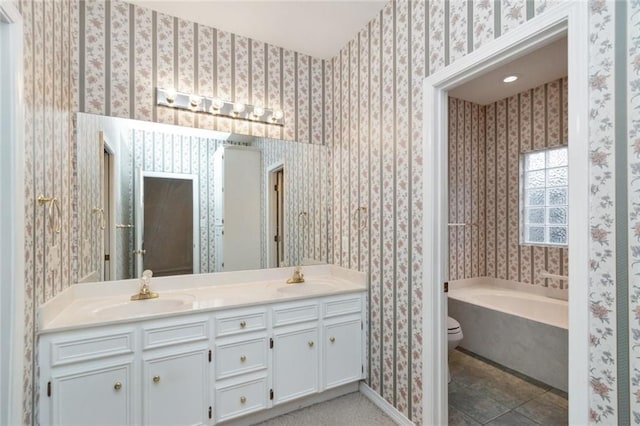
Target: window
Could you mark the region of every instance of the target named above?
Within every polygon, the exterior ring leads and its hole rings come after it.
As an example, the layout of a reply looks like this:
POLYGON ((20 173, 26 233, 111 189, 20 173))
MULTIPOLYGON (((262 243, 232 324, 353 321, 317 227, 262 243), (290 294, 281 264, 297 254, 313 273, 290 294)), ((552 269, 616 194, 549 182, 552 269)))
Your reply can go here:
POLYGON ((568 242, 568 151, 567 146, 553 148, 526 153, 521 156, 521 218, 520 222, 521 242, 525 244, 556 245, 566 246, 568 242))

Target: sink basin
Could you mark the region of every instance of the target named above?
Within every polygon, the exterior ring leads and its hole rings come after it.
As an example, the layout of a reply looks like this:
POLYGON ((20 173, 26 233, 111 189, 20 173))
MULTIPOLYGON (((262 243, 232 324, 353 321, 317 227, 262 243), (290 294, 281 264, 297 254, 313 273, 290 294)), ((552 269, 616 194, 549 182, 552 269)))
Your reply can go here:
POLYGON ((305 283, 291 284, 285 284, 281 286, 277 287, 277 291, 286 294, 310 294, 333 290, 337 287, 329 283, 325 282, 303 282, 305 283))
POLYGON ((185 310, 191 308, 193 304, 194 296, 185 295, 163 298, 161 294, 160 298, 135 301, 124 301, 117 303, 94 307, 90 312, 93 316, 106 319, 107 318, 134 317, 185 310))

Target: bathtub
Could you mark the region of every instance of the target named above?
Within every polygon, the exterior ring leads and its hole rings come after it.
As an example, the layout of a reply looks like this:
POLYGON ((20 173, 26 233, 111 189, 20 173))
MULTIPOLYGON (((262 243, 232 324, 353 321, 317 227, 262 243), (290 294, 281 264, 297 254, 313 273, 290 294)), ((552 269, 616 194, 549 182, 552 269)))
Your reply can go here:
POLYGON ((484 357, 563 391, 568 390, 568 302, 560 298, 566 298, 566 291, 550 289, 510 281, 484 277, 449 282, 448 305, 449 315, 460 322, 464 337, 461 347, 484 357))

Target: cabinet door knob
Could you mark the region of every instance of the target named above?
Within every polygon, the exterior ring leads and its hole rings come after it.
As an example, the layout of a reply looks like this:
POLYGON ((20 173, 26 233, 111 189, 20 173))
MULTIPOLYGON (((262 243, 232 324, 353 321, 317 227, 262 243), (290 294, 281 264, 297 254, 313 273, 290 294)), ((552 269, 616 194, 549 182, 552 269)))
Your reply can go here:
POLYGON ((247 361, 246 360, 246 356, 245 355, 241 355, 240 357, 240 361, 243 362, 247 361))
POLYGON ((117 391, 121 389, 122 387, 122 383, 118 381, 114 385, 114 389, 117 391))
POLYGON ((153 378, 153 382, 155 383, 159 383, 160 379, 160 376, 159 375, 155 375, 153 378))
POLYGON ((314 342, 312 341, 308 341, 308 345, 309 347, 313 347, 314 346, 314 342))
POLYGON ((331 343, 334 343, 335 341, 335 337, 331 336, 329 339, 331 343))
POLYGON ((244 320, 240 322, 240 326, 241 328, 245 328, 246 326, 246 320, 245 322, 244 320))
POLYGON ((241 396, 240 398, 240 402, 243 404, 246 403, 247 400, 245 396, 241 396))

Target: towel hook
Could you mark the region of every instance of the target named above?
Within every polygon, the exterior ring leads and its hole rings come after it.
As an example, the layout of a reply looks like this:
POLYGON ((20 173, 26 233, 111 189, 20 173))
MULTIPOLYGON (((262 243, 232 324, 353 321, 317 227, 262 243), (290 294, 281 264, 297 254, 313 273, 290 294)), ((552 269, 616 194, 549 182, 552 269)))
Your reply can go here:
POLYGON ((49 225, 52 232, 58 234, 61 232, 62 223, 61 222, 61 211, 58 199, 55 197, 45 197, 41 194, 37 199, 38 204, 43 205, 49 204, 48 213, 49 225), (57 214, 59 220, 55 221, 54 212, 54 207, 57 214))
POLYGON ((363 218, 362 214, 367 212, 367 206, 360 206, 354 210, 352 215, 353 219, 353 225, 354 229, 359 230, 365 230, 367 225, 367 218, 366 214, 363 218))
POLYGON ((105 229, 106 225, 105 221, 104 210, 103 208, 95 207, 92 210, 93 213, 98 213, 99 215, 100 225, 100 229, 103 230, 105 229))

